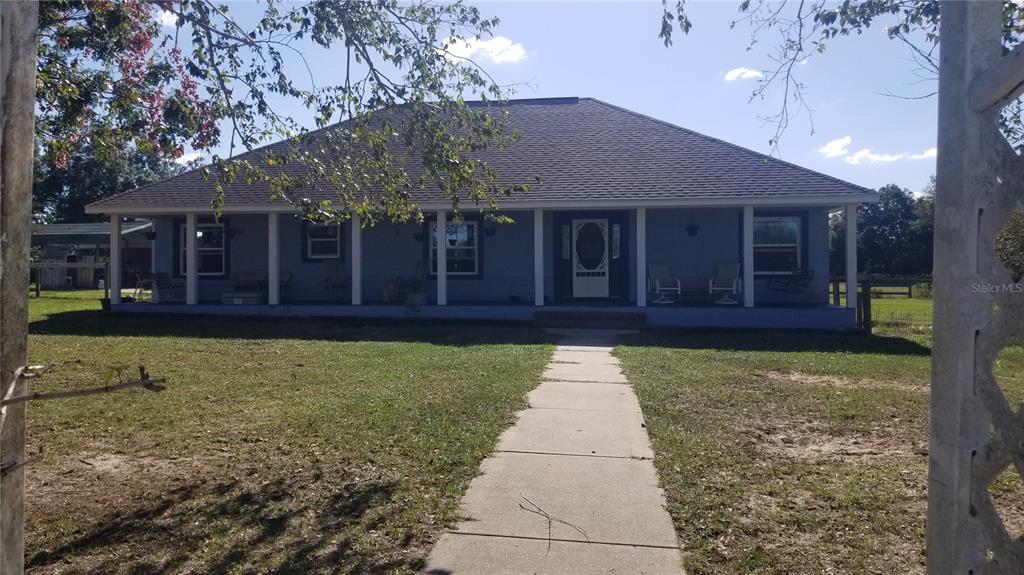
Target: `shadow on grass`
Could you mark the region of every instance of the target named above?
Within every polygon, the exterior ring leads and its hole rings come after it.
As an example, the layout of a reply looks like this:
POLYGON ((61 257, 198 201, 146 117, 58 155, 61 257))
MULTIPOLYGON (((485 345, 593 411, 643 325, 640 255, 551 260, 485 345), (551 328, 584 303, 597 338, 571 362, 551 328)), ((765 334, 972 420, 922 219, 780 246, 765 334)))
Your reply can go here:
POLYGON ((220 574, 258 571, 271 574, 343 573, 380 574, 410 567, 408 556, 402 552, 415 541, 410 533, 381 547, 379 538, 368 544, 365 539, 385 522, 387 512, 395 508, 396 483, 384 481, 365 481, 347 485, 336 491, 315 484, 332 480, 318 477, 313 484, 295 484, 283 477, 268 482, 200 480, 173 489, 154 501, 138 498, 135 510, 109 512, 68 542, 31 553, 26 563, 29 568, 61 567, 61 572, 141 574, 187 571, 220 574))
POLYGON ((504 324, 492 321, 476 322, 411 319, 283 318, 152 315, 115 315, 93 309, 52 313, 46 318, 30 322, 29 330, 32 335, 52 335, 212 338, 219 339, 282 339, 346 341, 420 342, 451 346, 465 346, 487 344, 538 344, 555 342, 555 337, 540 330, 519 324, 504 324))
POLYGON ((825 352, 925 356, 930 355, 930 348, 916 341, 898 337, 872 335, 856 332, 844 333, 779 331, 738 331, 678 332, 659 331, 626 336, 620 342, 626 346, 765 352, 825 352))
MULTIPOLYGON (((230 339, 281 339, 343 341, 415 342, 449 346, 465 346, 495 344, 532 344, 555 343, 558 338, 540 329, 521 324, 479 321, 423 319, 283 318, 153 315, 117 315, 91 310, 52 313, 47 318, 30 322, 30 333, 36 335, 168 337, 230 339)), ((620 339, 623 345, 745 351, 768 351, 791 352, 814 351, 928 356, 931 349, 919 342, 898 337, 832 332, 691 330, 686 331, 652 330, 620 339)))

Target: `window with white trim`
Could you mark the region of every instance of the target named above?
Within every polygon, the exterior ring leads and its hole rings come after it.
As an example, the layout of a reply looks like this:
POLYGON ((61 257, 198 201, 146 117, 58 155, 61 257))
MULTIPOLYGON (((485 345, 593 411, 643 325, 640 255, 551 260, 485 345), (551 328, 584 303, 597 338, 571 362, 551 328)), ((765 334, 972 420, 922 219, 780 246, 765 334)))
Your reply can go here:
MULTIPOLYGON (((473 221, 460 223, 447 223, 444 242, 446 247, 447 274, 458 276, 471 276, 479 274, 479 233, 478 222, 473 221)), ((435 276, 437 272, 437 222, 433 220, 430 224, 430 248, 429 253, 430 273, 435 276)))
POLYGON ((306 223, 306 259, 312 260, 335 259, 340 259, 342 254, 341 235, 341 226, 338 224, 306 223))
MULTIPOLYGON (((225 252, 225 227, 222 221, 221 223, 196 223, 197 276, 213 276, 224 275, 226 267, 225 252)), ((181 224, 179 232, 179 271, 181 275, 186 275, 187 253, 187 224, 181 224)))
POLYGON ((754 273, 761 275, 791 275, 800 271, 803 253, 802 238, 802 218, 797 215, 792 216, 755 216, 753 226, 754 273))

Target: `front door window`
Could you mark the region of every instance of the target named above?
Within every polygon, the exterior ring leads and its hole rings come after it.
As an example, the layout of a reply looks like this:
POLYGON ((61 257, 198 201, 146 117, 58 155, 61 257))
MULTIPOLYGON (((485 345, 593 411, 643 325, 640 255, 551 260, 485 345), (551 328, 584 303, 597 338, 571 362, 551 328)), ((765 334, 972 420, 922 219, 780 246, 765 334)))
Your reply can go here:
POLYGON ((589 219, 585 220, 573 220, 572 251, 573 298, 605 298, 609 296, 609 275, 608 271, 609 249, 609 228, 607 219, 589 219))

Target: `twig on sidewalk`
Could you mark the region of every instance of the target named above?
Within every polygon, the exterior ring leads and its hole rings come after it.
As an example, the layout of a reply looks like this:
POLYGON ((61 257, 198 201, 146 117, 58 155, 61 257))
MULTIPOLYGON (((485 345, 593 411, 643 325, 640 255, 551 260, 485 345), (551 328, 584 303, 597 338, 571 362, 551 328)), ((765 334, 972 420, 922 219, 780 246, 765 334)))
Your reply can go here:
POLYGON ((525 496, 522 492, 521 495, 522 499, 526 501, 533 509, 526 507, 521 503, 519 505, 520 509, 532 513, 542 516, 547 520, 548 537, 546 555, 550 552, 552 537, 552 525, 556 522, 567 526, 573 529, 582 535, 589 544, 589 535, 581 528, 574 524, 551 515, 538 505, 525 496))

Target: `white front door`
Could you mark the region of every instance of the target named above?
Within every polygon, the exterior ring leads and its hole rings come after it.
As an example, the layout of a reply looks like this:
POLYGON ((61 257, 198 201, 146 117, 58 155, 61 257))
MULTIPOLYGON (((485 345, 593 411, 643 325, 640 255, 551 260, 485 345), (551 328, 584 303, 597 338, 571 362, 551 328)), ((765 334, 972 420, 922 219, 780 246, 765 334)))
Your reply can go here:
POLYGON ((574 219, 572 223, 572 254, 573 298, 607 298, 609 294, 609 227, 607 219, 574 219))

